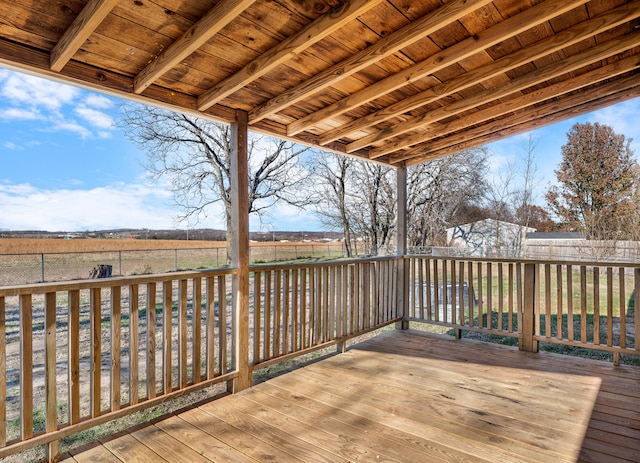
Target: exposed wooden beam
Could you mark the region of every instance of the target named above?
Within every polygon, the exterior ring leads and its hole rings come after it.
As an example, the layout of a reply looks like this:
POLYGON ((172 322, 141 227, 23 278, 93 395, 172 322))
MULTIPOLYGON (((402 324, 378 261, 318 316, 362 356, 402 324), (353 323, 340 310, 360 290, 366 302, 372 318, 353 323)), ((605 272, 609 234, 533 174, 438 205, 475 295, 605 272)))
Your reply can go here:
MULTIPOLYGON (((543 57, 597 34, 610 29, 629 20, 628 15, 624 18, 611 12, 608 19, 618 18, 612 22, 605 22, 601 16, 579 24, 554 36, 539 42, 472 71, 399 102, 364 118, 370 120, 375 119, 379 122, 417 108, 478 84, 485 80, 498 76, 517 67, 543 57)), ((473 106, 465 104, 473 100, 477 106, 478 94, 451 104, 387 129, 379 130, 348 145, 347 151, 360 149, 373 143, 380 142, 407 132, 436 120, 445 113, 444 117, 456 114, 457 109, 464 106, 468 109, 473 106), (438 118, 432 118, 436 114, 438 118)), ((629 33, 621 42, 619 38, 606 43, 612 48, 607 56, 617 53, 621 44, 626 50, 624 43, 636 43, 629 33)), ((636 9, 632 12, 625 12, 625 15, 633 14, 640 17, 640 1, 637 1, 636 9)), ((575 55, 555 64, 562 65, 569 60, 575 60, 575 55)), ((503 86, 490 90, 496 92, 507 88, 503 86)), ((539 70, 529 74, 537 77, 539 70)), ((514 80, 509 83, 515 87, 514 80)), ((588 59, 583 52, 581 56, 588 59)), ((485 91, 480 95, 488 95, 485 91)))
POLYGON ((543 118, 548 114, 553 114, 579 106, 585 103, 614 95, 639 85, 637 74, 622 79, 600 85, 593 89, 575 93, 559 100, 549 102, 525 111, 520 111, 513 115, 501 120, 493 121, 475 128, 465 131, 459 135, 440 139, 413 149, 394 159, 395 161, 411 159, 417 153, 424 153, 425 146, 431 151, 438 151, 465 141, 483 137, 495 132, 543 118))
POLYGON ((446 118, 507 96, 533 86, 555 78, 634 47, 640 45, 640 31, 619 39, 615 39, 539 69, 512 80, 506 84, 488 89, 467 98, 462 99, 424 114, 408 119, 399 126, 385 129, 356 141, 347 145, 347 151, 359 149, 371 143, 377 143, 446 118))
MULTIPOLYGON (((369 86, 324 108, 294 122, 288 126, 288 134, 294 135, 323 121, 337 116, 408 84, 434 73, 470 56, 499 43, 524 31, 585 3, 588 0, 548 0, 481 32, 435 54, 425 60, 379 82, 369 86)), ((320 140, 323 144, 341 138, 343 134, 340 127, 329 134, 323 135, 320 140)))
POLYGON ((316 75, 303 83, 254 109, 250 114, 250 123, 253 123, 271 115, 339 81, 426 36, 454 21, 487 4, 491 0, 479 0, 475 1, 463 0, 453 0, 437 10, 418 21, 412 23, 382 39, 375 44, 316 75))
POLYGON ((117 4, 119 0, 90 0, 72 23, 52 50, 50 56, 50 69, 54 71, 59 72, 68 62, 105 18, 117 4))
POLYGON ((579 99, 581 104, 568 108, 562 108, 556 113, 549 113, 549 107, 539 113, 539 117, 508 128, 495 130, 479 137, 467 140, 459 138, 459 143, 436 150, 431 151, 427 146, 423 148, 422 154, 418 154, 418 149, 415 150, 416 155, 410 159, 401 160, 400 157, 391 159, 391 163, 405 163, 409 165, 414 165, 493 142, 503 138, 509 137, 533 130, 568 119, 604 108, 620 102, 640 97, 640 83, 636 80, 635 85, 629 89, 597 99, 585 102, 584 97, 579 99))
POLYGON ((328 36, 347 23, 353 20, 383 0, 355 0, 345 2, 338 7, 324 14, 298 32, 277 45, 245 66, 238 72, 225 79, 207 91, 198 98, 198 106, 199 110, 205 110, 252 81, 257 79, 277 66, 290 59, 310 46, 328 36))
POLYGON ((194 24, 178 39, 166 49, 153 61, 146 66, 134 79, 134 92, 139 94, 145 90, 150 84, 200 47, 234 19, 243 11, 256 1, 254 0, 222 0, 204 16, 194 24))
MULTIPOLYGON (((472 2, 465 2, 459 1, 449 3, 430 14, 390 35, 382 39, 375 44, 345 60, 336 67, 331 68, 313 78, 318 81, 323 80, 329 84, 334 83, 331 79, 343 69, 349 68, 349 75, 370 65, 375 62, 404 48, 466 15, 472 11, 472 7, 476 9, 482 7, 482 3, 476 4, 472 2)), ((294 122, 288 126, 288 134, 294 135, 315 125, 323 120, 333 117, 337 113, 342 113, 352 108, 339 105, 337 109, 332 104, 329 107, 311 114, 294 122)))
POLYGON ((627 58, 594 70, 581 75, 523 95, 478 112, 447 123, 429 126, 427 130, 399 140, 387 142, 380 147, 371 150, 369 156, 373 159, 397 151, 401 149, 441 137, 454 132, 483 123, 492 119, 498 118, 510 113, 574 91, 620 75, 640 67, 640 57, 632 56, 627 58))

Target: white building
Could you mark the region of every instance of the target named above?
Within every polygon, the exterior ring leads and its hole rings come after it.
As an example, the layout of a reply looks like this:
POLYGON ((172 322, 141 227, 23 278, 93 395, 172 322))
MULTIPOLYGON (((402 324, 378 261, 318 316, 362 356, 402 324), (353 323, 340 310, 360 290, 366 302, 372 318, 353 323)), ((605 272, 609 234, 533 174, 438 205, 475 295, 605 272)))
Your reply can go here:
POLYGON ((457 249, 460 253, 471 256, 486 257, 498 256, 505 257, 521 257, 523 252, 526 234, 535 231, 536 229, 493 219, 487 219, 479 221, 447 228, 447 240, 450 246, 457 249))

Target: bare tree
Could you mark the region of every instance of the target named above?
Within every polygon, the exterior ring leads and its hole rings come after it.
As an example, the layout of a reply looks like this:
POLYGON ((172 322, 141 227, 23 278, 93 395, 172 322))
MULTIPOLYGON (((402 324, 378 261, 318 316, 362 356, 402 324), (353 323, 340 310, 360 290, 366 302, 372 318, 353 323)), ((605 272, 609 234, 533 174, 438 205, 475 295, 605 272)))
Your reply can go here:
POLYGON ((474 202, 482 202, 486 188, 485 176, 487 171, 486 162, 489 152, 484 148, 477 148, 434 160, 412 167, 408 171, 408 195, 407 214, 410 219, 408 229, 408 241, 411 246, 442 245, 446 244, 446 230, 457 215, 460 209, 474 202))
POLYGON ((352 241, 352 223, 350 208, 351 199, 349 190, 351 179, 352 166, 355 160, 349 157, 325 152, 318 158, 315 170, 316 174, 314 184, 317 197, 316 206, 316 212, 322 224, 329 229, 340 230, 343 234, 346 256, 352 257, 357 248, 352 241))
MULTIPOLYGON (((125 105, 123 109, 120 124, 128 138, 140 146, 147 154, 145 165, 155 181, 167 180, 174 202, 182 212, 178 220, 190 220, 196 222, 207 215, 213 204, 222 203, 224 210, 223 218, 227 233, 227 243, 231 242, 230 235, 231 206, 230 199, 230 166, 232 149, 230 126, 156 108, 139 105, 125 105)), ((249 213, 258 215, 262 219, 272 207, 280 203, 303 207, 311 203, 311 196, 303 186, 309 177, 309 171, 301 161, 301 156, 308 148, 270 137, 262 137, 251 134, 249 144, 249 213)))
POLYGON ((353 176, 353 196, 355 200, 352 206, 352 220, 354 228, 365 239, 366 253, 373 256, 378 255, 383 248, 388 253, 397 221, 396 217, 397 205, 396 200, 395 171, 391 168, 365 161, 356 161, 353 176))
POLYGON ((378 255, 381 250, 389 247, 396 227, 396 189, 393 169, 369 162, 346 157, 341 155, 325 153, 315 167, 315 181, 317 196, 317 213, 323 224, 329 228, 342 230, 348 255, 353 256, 355 248, 352 237, 357 236, 364 241, 364 252, 368 255, 378 255))

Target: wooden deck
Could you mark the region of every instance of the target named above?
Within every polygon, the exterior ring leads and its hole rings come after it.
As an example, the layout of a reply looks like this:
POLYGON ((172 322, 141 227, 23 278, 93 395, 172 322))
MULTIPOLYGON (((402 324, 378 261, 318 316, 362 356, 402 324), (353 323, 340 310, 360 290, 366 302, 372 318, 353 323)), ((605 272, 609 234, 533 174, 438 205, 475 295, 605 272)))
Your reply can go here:
POLYGON ((418 462, 464 461, 475 462, 640 462, 640 368, 544 353, 532 354, 501 346, 464 340, 456 341, 417 333, 392 331, 363 343, 342 354, 300 368, 247 390, 174 415, 65 456, 65 461, 142 462, 155 461, 198 462, 252 462, 256 461, 335 462, 373 461, 418 462))

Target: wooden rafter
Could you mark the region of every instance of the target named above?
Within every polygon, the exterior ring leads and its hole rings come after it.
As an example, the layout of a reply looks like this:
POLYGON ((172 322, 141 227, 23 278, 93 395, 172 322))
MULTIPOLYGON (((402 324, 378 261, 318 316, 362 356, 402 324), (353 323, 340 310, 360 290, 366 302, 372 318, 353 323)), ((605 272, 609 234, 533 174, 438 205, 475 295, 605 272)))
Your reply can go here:
POLYGON ((271 70, 332 33, 340 27, 364 13, 382 0, 356 0, 354 1, 346 2, 339 7, 321 16, 313 22, 254 60, 237 72, 210 89, 198 98, 198 110, 205 110, 249 83, 257 79, 271 70))
POLYGON ((105 18, 117 4, 119 0, 90 0, 85 6, 51 51, 50 58, 50 69, 54 71, 59 72, 68 62, 105 18))
MULTIPOLYGON (((482 50, 489 48, 522 32, 585 3, 585 1, 576 1, 550 0, 533 7, 494 26, 476 35, 454 45, 403 71, 378 82, 323 109, 309 116, 319 121, 334 117, 375 99, 382 95, 435 73, 482 50)), ((351 133, 384 121, 398 114, 394 105, 343 125, 320 136, 320 144, 325 144, 343 137, 351 133)))
MULTIPOLYGON (((415 145, 465 129, 531 106, 541 103, 549 99, 587 87, 607 79, 640 68, 640 58, 632 56, 630 57, 571 79, 557 83, 548 87, 542 88, 498 104, 487 109, 444 124, 430 125, 427 130, 401 140, 387 142, 382 147, 370 150, 370 157, 374 159, 396 151, 402 148, 415 145)), ((394 159, 405 160, 411 158, 412 154, 408 153, 394 159)))
MULTIPOLYGON (((533 61, 612 28, 629 20, 629 15, 640 16, 640 1, 636 1, 634 8, 626 8, 627 6, 585 22, 502 58, 488 65, 478 68, 452 80, 436 86, 426 91, 399 102, 384 110, 385 120, 478 84, 483 81, 497 76, 524 64, 533 61)), ((478 94, 473 97, 459 101, 417 117, 412 118, 402 124, 375 132, 347 145, 347 152, 358 150, 373 143, 378 143, 420 127, 436 120, 453 115, 478 105, 478 94)), ((488 97, 489 93, 510 90, 502 95, 503 96, 526 87, 517 88, 513 81, 505 85, 510 87, 500 86, 499 90, 491 89, 481 94, 488 97)), ((627 37, 622 42, 635 44, 635 39, 627 37)), ((558 62, 555 69, 561 69, 568 61, 558 62)), ((608 42, 618 50, 618 39, 608 42)), ((540 72, 536 71, 525 76, 537 76, 540 72)), ((618 52, 610 51, 608 56, 618 52)), ((488 99, 482 101, 487 102, 492 101, 488 99)), ((623 43, 623 50, 627 48, 623 43)), ((524 79, 518 81, 525 83, 524 79)), ((575 59, 574 56, 567 59, 575 59)))
POLYGON ((466 0, 453 0, 431 14, 427 15, 419 21, 410 24, 381 40, 375 44, 331 67, 283 94, 255 108, 250 114, 250 122, 256 122, 285 108, 303 99, 313 93, 318 92, 327 87, 378 61, 400 49, 459 19, 473 11, 489 3, 491 0, 480 0, 473 2, 466 0))
POLYGON ((598 99, 586 101, 584 97, 589 98, 589 93, 577 98, 581 104, 569 107, 554 108, 558 111, 554 113, 544 112, 553 110, 551 104, 539 110, 536 118, 531 117, 523 123, 505 128, 500 128, 492 132, 488 129, 485 135, 467 140, 463 138, 458 139, 458 143, 441 149, 432 151, 427 147, 413 149, 412 157, 408 158, 408 153, 391 159, 391 163, 402 165, 413 165, 497 141, 505 137, 509 137, 540 128, 544 126, 582 115, 624 101, 640 97, 640 84, 636 79, 631 88, 598 99))
POLYGON ((177 40, 150 63, 134 78, 134 93, 142 93, 150 84, 200 47, 234 19, 256 0, 223 0, 214 7, 208 13, 192 26, 177 40))
MULTIPOLYGON (((349 68, 348 76, 381 59, 408 46, 435 31, 469 13, 469 6, 463 2, 451 2, 437 10, 432 14, 426 16, 419 21, 408 25, 396 32, 382 39, 375 44, 345 60, 339 64, 339 68, 349 68)), ((349 110, 351 107, 344 105, 336 104, 329 107, 330 109, 318 111, 291 123, 287 128, 288 133, 291 137, 331 117, 349 110)), ((313 77, 316 81, 329 80, 338 73, 338 69, 334 66, 321 75, 313 77)), ((477 9, 484 4, 472 4, 477 9)), ((345 77, 341 71, 340 76, 345 77)))

